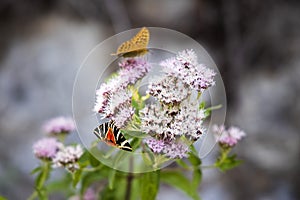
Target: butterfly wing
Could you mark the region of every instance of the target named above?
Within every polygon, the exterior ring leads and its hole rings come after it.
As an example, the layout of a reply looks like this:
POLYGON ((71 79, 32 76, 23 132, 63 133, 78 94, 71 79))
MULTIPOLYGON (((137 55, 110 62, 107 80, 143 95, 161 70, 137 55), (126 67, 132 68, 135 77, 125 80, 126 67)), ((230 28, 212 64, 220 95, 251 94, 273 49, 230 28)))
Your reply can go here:
POLYGON ((132 148, 129 143, 121 132, 117 126, 115 126, 114 121, 110 121, 103 124, 102 124, 94 129, 94 134, 101 140, 107 144, 127 151, 132 151, 132 148))
POLYGON ((102 124, 94 129, 94 134, 101 140, 105 140, 105 136, 108 129, 108 123, 103 123, 105 124, 102 124))
POLYGON ((117 147, 123 150, 130 151, 132 151, 132 148, 129 143, 121 132, 119 128, 117 126, 113 125, 112 126, 113 131, 116 141, 116 143, 117 147))
POLYGON ((145 27, 143 27, 133 38, 121 44, 118 48, 116 53, 111 55, 118 55, 118 56, 127 54, 127 57, 131 57, 134 55, 142 55, 146 53, 147 53, 147 46, 149 42, 150 36, 149 30, 145 27), (133 54, 131 55, 127 53, 130 53, 131 52, 140 52, 137 54, 133 54))

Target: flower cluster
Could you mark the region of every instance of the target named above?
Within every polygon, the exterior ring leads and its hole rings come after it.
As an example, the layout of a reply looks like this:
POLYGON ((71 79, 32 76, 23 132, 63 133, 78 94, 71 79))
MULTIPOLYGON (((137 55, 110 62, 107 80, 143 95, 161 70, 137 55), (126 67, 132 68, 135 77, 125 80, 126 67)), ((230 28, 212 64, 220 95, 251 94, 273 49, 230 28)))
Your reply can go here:
POLYGON ((83 153, 83 150, 81 146, 79 145, 75 145, 77 146, 68 146, 61 149, 56 155, 53 160, 54 167, 64 167, 70 171, 73 172, 78 169, 79 169, 77 162, 83 153))
POLYGON ((34 155, 39 159, 46 161, 51 161, 54 167, 62 166, 72 172, 79 168, 77 162, 83 153, 83 151, 80 145, 74 146, 66 146, 58 140, 58 133, 67 133, 74 130, 75 126, 73 120, 70 118, 58 117, 49 121, 44 125, 44 129, 51 133, 50 137, 45 138, 41 139, 34 143, 32 147, 34 155))
POLYGON ((63 144, 57 141, 57 139, 53 138, 45 138, 38 140, 33 146, 33 152, 36 157, 40 159, 52 160, 56 155, 59 150, 63 147, 63 144))
POLYGON ((75 130, 75 124, 72 118, 66 117, 57 117, 48 121, 44 124, 43 129, 46 133, 50 134, 54 134, 54 135, 62 133, 67 133, 71 132, 75 130))
POLYGON ((209 87, 215 84, 214 79, 213 79, 216 74, 213 70, 208 68, 203 64, 199 64, 197 60, 197 56, 195 52, 192 50, 185 50, 181 52, 180 52, 175 56, 177 57, 170 58, 162 62, 161 61, 161 66, 163 66, 166 73, 171 76, 177 77, 187 84, 192 88, 200 92, 202 92, 209 87))
POLYGON ((138 124, 141 131, 151 136, 152 140, 144 141, 153 152, 163 154, 171 158, 180 157, 185 157, 189 150, 188 145, 183 142, 184 138, 192 142, 197 140, 206 132, 202 122, 205 118, 204 110, 200 108, 200 104, 199 95, 206 89, 215 84, 214 80, 215 72, 202 64, 198 63, 198 59, 196 53, 192 50, 185 50, 178 53, 175 57, 167 59, 159 64, 163 71, 162 75, 154 77, 150 82, 146 93, 157 101, 147 105, 142 101, 142 106, 134 109, 132 103, 133 95, 130 91, 130 87, 147 74, 151 66, 142 58, 133 58, 125 59, 119 63, 120 71, 107 82, 102 84, 96 92, 96 102, 94 110, 99 113, 105 118, 112 119, 119 128, 124 128, 130 120, 133 120, 132 116, 136 111, 139 121, 131 124, 138 124))
POLYGON ((205 130, 202 123, 205 118, 204 110, 199 108, 199 104, 196 98, 190 97, 190 100, 185 100, 181 103, 179 107, 168 108, 162 105, 158 104, 152 104, 148 105, 140 111, 141 117, 141 130, 146 133, 151 135, 155 135, 160 138, 169 138, 173 139, 178 136, 184 136, 192 140, 196 140, 199 139, 205 130))
POLYGON ((182 158, 187 157, 187 153, 189 152, 189 145, 179 140, 175 142, 174 141, 150 138, 149 139, 145 139, 145 142, 152 151, 159 154, 161 153, 165 155, 170 158, 182 158))
POLYGON ((121 128, 126 126, 127 123, 131 118, 134 112, 134 110, 131 106, 132 93, 128 91, 127 87, 136 83, 137 81, 145 76, 149 70, 151 66, 142 58, 129 58, 119 63, 120 69, 117 74, 106 83, 101 84, 100 88, 96 92, 96 103, 94 107, 94 111, 99 113, 105 118, 113 119, 116 125, 121 128))
POLYGON ((163 68, 164 74, 160 77, 156 78, 149 84, 147 93, 155 98, 158 102, 146 106, 140 111, 141 121, 141 130, 154 138, 146 140, 145 142, 152 151, 156 153, 161 153, 171 158, 181 158, 186 156, 189 149, 187 144, 182 141, 182 136, 192 142, 197 140, 202 136, 205 131, 203 124, 203 121, 206 116, 204 110, 200 108, 199 96, 195 93, 202 92, 214 84, 214 80, 215 72, 201 64, 198 63, 197 56, 193 50, 185 50, 178 53, 175 57, 167 59, 160 64, 163 68))
POLYGON ((152 80, 148 87, 148 89, 147 93, 158 99, 160 101, 166 104, 176 103, 180 103, 181 101, 185 99, 189 96, 191 92, 188 85, 184 83, 179 79, 175 77, 171 76, 167 76, 165 77, 157 77, 156 79, 152 80))
POLYGON ((216 141, 221 145, 232 147, 236 145, 242 138, 246 136, 246 133, 237 127, 235 127, 233 126, 227 129, 226 129, 224 125, 219 126, 214 124, 213 129, 216 141))

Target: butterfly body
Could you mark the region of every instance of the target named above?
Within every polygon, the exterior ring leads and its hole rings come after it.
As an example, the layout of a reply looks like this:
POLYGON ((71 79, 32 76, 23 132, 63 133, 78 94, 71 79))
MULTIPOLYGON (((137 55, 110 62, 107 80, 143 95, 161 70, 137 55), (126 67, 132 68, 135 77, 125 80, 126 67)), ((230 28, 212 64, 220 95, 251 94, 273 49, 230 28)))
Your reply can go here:
POLYGON ((148 52, 147 48, 148 42, 149 44, 150 35, 149 30, 145 27, 143 27, 133 38, 123 43, 118 47, 117 52, 112 54, 113 55, 115 55, 125 57, 134 57, 143 55, 147 53, 148 52))
POLYGON ((107 144, 111 146, 113 146, 126 151, 132 151, 132 148, 129 143, 123 135, 120 130, 114 123, 114 121, 110 121, 102 124, 94 129, 94 134, 101 140, 107 144))

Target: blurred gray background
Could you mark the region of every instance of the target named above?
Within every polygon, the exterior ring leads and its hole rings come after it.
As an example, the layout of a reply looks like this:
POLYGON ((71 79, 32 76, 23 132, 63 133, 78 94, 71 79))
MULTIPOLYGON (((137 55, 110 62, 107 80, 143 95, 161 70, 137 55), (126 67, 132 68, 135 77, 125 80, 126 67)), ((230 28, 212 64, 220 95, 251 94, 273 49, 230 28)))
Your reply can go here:
MULTIPOLYGON (((204 179, 199 191, 203 199, 237 199, 254 200, 282 199, 287 200, 300 199, 300 159, 299 136, 300 122, 300 1, 294 0, 184 0, 48 0, 0 0, 0 7, 0 168, 0 194, 11 199, 26 199, 33 189, 33 177, 28 173, 36 166, 37 161, 32 154, 32 143, 43 136, 40 126, 45 120, 58 115, 72 115, 71 95, 76 72, 84 58, 93 47, 108 37, 125 30, 145 26, 153 26, 173 29, 181 32, 200 42, 212 56, 222 75, 226 88, 228 104, 227 124, 241 126, 249 135, 235 150, 245 162, 242 166, 224 174, 214 170, 204 171, 204 179)), ((185 195, 164 185, 160 191, 158 199, 184 199, 185 195)), ((72 139, 79 142, 78 136, 74 135, 72 139)))

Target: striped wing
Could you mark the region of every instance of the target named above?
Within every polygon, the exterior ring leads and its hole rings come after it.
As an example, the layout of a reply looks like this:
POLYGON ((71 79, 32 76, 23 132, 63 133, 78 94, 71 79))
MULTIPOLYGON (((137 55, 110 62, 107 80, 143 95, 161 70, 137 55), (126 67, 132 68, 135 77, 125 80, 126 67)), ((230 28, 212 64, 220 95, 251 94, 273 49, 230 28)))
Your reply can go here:
POLYGON ((115 53, 111 55, 116 55, 126 57, 131 57, 143 55, 147 53, 148 52, 147 47, 150 38, 150 34, 149 30, 145 27, 143 27, 133 38, 121 44, 118 48, 116 53, 115 53))
POLYGON ((102 124, 94 129, 94 133, 99 139, 103 141, 107 144, 127 151, 132 151, 132 148, 129 143, 121 132, 119 128, 114 124, 114 121, 110 121, 102 124))

